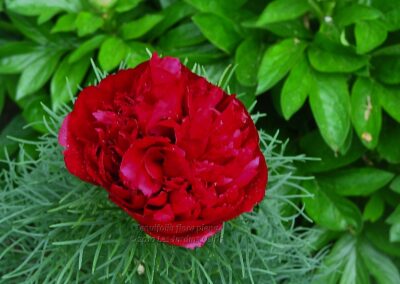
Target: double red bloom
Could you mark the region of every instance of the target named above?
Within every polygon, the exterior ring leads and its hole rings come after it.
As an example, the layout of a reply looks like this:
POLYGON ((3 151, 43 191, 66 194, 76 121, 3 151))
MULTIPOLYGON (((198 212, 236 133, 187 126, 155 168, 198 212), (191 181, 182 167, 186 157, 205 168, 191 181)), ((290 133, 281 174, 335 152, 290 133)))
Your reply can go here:
POLYGON ((161 241, 189 248, 202 246, 207 239, 222 228, 222 223, 252 209, 264 197, 267 180, 267 167, 259 145, 258 133, 252 120, 242 103, 233 96, 227 95, 224 91, 191 72, 176 59, 167 57, 161 59, 155 54, 152 59, 133 69, 123 70, 102 80, 98 86, 87 87, 80 93, 73 110, 65 119, 59 134, 60 144, 65 147, 64 156, 68 170, 81 179, 103 187, 109 192, 110 199, 132 216, 149 235, 161 241))

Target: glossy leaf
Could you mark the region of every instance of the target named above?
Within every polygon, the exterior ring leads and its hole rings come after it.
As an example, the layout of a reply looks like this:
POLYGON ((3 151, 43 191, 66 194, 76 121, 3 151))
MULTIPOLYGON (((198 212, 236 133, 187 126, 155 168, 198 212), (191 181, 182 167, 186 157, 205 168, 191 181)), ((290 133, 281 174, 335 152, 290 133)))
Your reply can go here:
POLYGON ((377 148, 379 154, 382 159, 384 159, 390 163, 396 164, 400 164, 400 149, 399 145, 400 137, 400 127, 398 123, 390 122, 386 122, 383 127, 380 138, 380 142, 377 148))
POLYGON ((376 92, 378 93, 381 106, 390 116, 398 122, 400 123, 400 89, 397 87, 390 87, 377 84, 376 85, 376 92))
POLYGON ((310 96, 310 104, 312 112, 322 136, 331 149, 337 152, 343 146, 350 131, 350 100, 348 92, 346 79, 344 76, 336 75, 330 75, 315 73, 314 76, 314 83, 311 89, 310 96))
POLYGON ((299 110, 306 100, 310 92, 311 88, 313 84, 312 70, 311 70, 306 57, 303 57, 293 68, 290 72, 283 86, 281 94, 281 106, 283 115, 286 120, 290 119, 293 114, 299 110))
POLYGON ((69 63, 73 63, 81 59, 82 57, 96 49, 103 43, 107 36, 103 35, 98 35, 93 37, 81 44, 78 48, 73 51, 69 57, 69 63))
POLYGON ((361 21, 356 23, 355 28, 355 37, 356 41, 357 53, 362 54, 369 52, 383 43, 386 39, 387 35, 387 31, 384 24, 379 20, 372 20, 370 21, 361 21))
POLYGON ((115 68, 125 59, 127 55, 129 50, 124 41, 119 38, 115 37, 109 37, 101 44, 98 56, 99 63, 101 68, 106 71, 109 71, 115 68))
POLYGON ((77 29, 78 36, 82 37, 93 33, 101 27, 102 27, 104 22, 102 18, 98 16, 88 12, 82 11, 84 12, 80 12, 76 18, 75 25, 77 29))
POLYGON ((378 80, 384 83, 392 85, 400 84, 400 60, 397 59, 400 57, 396 56, 381 56, 373 57, 371 61, 373 74, 378 80))
POLYGON ((31 16, 42 14, 43 10, 64 10, 70 12, 75 12, 82 8, 81 7, 80 1, 74 0, 58 0, 54 1, 50 0, 6 0, 6 5, 8 10, 24 15, 31 16))
POLYGON ((318 179, 321 184, 340 195, 345 196, 364 196, 369 195, 374 192, 378 190, 388 184, 393 178, 394 174, 377 168, 369 167, 363 167, 361 168, 354 168, 333 172, 319 177, 318 179))
POLYGON ((160 38, 159 43, 162 48, 176 48, 190 46, 202 43, 206 40, 202 33, 196 25, 192 23, 187 23, 179 26, 173 29, 172 29, 160 38))
POLYGON ((72 63, 69 62, 69 58, 65 57, 58 67, 52 78, 50 86, 52 108, 55 110, 64 104, 70 102, 71 95, 75 95, 79 85, 82 81, 90 65, 90 54, 79 60, 79 61, 72 63))
POLYGON ((390 188, 395 192, 400 193, 400 175, 398 176, 394 179, 390 185, 390 188))
POLYGON ((116 11, 122 13, 122 12, 126 12, 135 8, 142 0, 118 0, 118 2, 115 8, 116 11))
POLYGON ((339 50, 335 51, 331 50, 327 50, 315 46, 308 48, 308 55, 311 65, 317 70, 321 72, 338 73, 346 73, 353 72, 359 69, 367 64, 367 58, 359 55, 353 54, 347 51, 346 52, 339 50))
POLYGON ((210 13, 201 13, 192 17, 193 22, 197 25, 205 37, 214 45, 227 53, 232 53, 235 47, 239 44, 240 36, 233 22, 210 13))
POLYGON ((320 226, 336 231, 342 231, 349 230, 357 232, 361 230, 362 222, 361 214, 357 206, 350 201, 332 192, 328 188, 324 188, 317 180, 304 182, 303 185, 314 197, 307 197, 303 198, 307 214, 320 226))
POLYGON ((52 29, 51 31, 52 33, 63 32, 69 32, 75 30, 75 28, 76 14, 64 14, 63 16, 59 17, 56 23, 52 29))
POLYGON ((376 280, 378 284, 395 284, 400 283, 400 277, 399 270, 389 257, 386 256, 377 250, 371 245, 365 241, 361 243, 360 249, 362 257, 367 268, 376 280))
POLYGON ((303 42, 296 39, 286 39, 268 48, 264 54, 258 73, 258 84, 256 93, 260 94, 270 89, 284 77, 300 59, 307 44, 303 42))
POLYGON ((148 14, 139 19, 129 22, 128 22, 122 25, 120 29, 121 37, 124 39, 135 39, 143 36, 148 32, 158 23, 163 19, 163 16, 158 14, 148 14))
POLYGON ((366 223, 365 228, 365 233, 369 241, 378 249, 386 254, 391 256, 400 257, 400 243, 393 243, 389 241, 389 229, 388 225, 381 222, 377 222, 372 224, 370 223, 366 223))
POLYGON ((33 62, 42 56, 43 52, 39 50, 29 42, 10 42, 0 46, 0 74, 13 74, 21 72, 33 62))
POLYGON ((260 59, 262 55, 263 46, 261 42, 254 38, 248 38, 240 44, 236 51, 235 58, 235 62, 237 66, 236 71, 236 77, 241 84, 245 86, 255 86, 257 83, 257 73, 260 59))
POLYGON ((265 10, 261 14, 258 20, 257 25, 263 25, 271 23, 284 21, 294 19, 302 15, 307 12, 310 8, 307 0, 274 0, 266 6, 265 10))
POLYGON ((382 197, 378 194, 373 194, 370 198, 366 204, 364 209, 363 216, 363 220, 368 221, 374 222, 376 221, 383 215, 385 207, 385 203, 382 197))
POLYGON ((351 98, 351 112, 352 122, 359 138, 364 145, 369 149, 373 149, 377 146, 382 123, 382 116, 378 93, 374 82, 367 78, 359 77, 353 86, 351 98))
POLYGON ((17 89, 16 94, 16 99, 18 100, 35 92, 41 88, 46 83, 53 73, 57 66, 59 60, 62 54, 58 52, 51 54, 45 54, 41 57, 36 60, 23 71, 19 80, 17 89))
POLYGON ((383 16, 382 12, 370 6, 355 3, 350 5, 346 5, 342 8, 337 11, 334 15, 334 22, 339 26, 346 26, 358 22, 365 20, 372 20, 377 19, 383 16))

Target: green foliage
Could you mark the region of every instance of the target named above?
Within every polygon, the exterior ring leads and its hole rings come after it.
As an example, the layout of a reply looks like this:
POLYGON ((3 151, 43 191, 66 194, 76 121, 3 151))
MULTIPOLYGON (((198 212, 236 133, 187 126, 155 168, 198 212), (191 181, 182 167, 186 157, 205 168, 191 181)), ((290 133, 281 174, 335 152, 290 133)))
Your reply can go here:
MULTIPOLYGON (((309 191, 314 193, 314 199, 304 199, 307 213, 325 233, 320 243, 333 245, 324 267, 317 271, 319 283, 398 283, 398 272, 393 263, 400 264, 400 224, 398 220, 400 157, 400 43, 398 37, 400 30, 400 6, 397 0, 352 1, 348 0, 246 0, 148 0, 61 0, 0 0, 0 111, 16 104, 21 110, 21 115, 11 121, 6 110, 3 114, 11 124, 2 131, 0 143, 16 151, 17 143, 4 139, 16 129, 12 126, 41 121, 43 116, 42 103, 57 109, 78 91, 78 87, 92 83, 95 77, 89 66, 89 58, 108 72, 114 72, 123 60, 126 67, 134 67, 148 58, 146 49, 204 65, 215 83, 227 65, 236 66, 230 89, 249 107, 258 95, 260 110, 268 112, 268 121, 258 126, 268 129, 281 129, 284 135, 291 138, 290 151, 321 159, 296 165, 306 174, 315 175, 315 181, 303 184, 309 191), (326 282, 321 274, 337 269, 326 282)), ((33 124, 36 130, 46 132, 42 124, 33 124)))

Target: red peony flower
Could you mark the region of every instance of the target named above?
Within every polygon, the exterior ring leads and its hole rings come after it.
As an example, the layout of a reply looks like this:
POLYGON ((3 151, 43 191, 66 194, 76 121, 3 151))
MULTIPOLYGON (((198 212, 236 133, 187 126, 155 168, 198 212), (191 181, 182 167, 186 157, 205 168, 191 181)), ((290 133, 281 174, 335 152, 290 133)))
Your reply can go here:
POLYGON ((66 167, 73 174, 83 180, 103 187, 108 191, 110 199, 136 220, 147 234, 159 240, 170 244, 191 248, 202 246, 208 238, 222 229, 222 223, 250 210, 263 199, 267 180, 267 167, 260 148, 257 130, 243 104, 232 95, 228 95, 221 89, 209 83, 203 78, 191 72, 176 59, 170 57, 160 58, 156 54, 150 60, 133 69, 123 70, 102 80, 99 85, 85 88, 79 95, 72 111, 65 119, 59 134, 59 142, 65 148, 64 155, 66 167))

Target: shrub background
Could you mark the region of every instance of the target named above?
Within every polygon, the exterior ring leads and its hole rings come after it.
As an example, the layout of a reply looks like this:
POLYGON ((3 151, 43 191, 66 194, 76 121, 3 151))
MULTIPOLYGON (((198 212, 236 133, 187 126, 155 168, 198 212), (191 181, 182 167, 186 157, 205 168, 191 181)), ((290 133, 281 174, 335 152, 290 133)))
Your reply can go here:
MULTIPOLYGON (((149 58, 146 49, 188 60, 188 65, 202 64, 215 82, 229 63, 237 67, 230 83, 231 91, 249 106, 257 99, 257 109, 269 115, 258 126, 270 131, 280 129, 283 135, 290 138, 290 153, 304 153, 322 160, 298 165, 300 172, 317 177, 303 184, 315 197, 302 199, 307 213, 313 220, 320 233, 313 241, 316 251, 328 244, 333 245, 323 267, 316 272, 316 281, 323 283, 399 283, 400 231, 400 22, 400 0, 325 0, 278 0, 272 1, 220 0, 151 1, 127 0, 0 0, 0 95, 1 125, 0 144, 7 147, 10 154, 19 150, 16 143, 5 138, 9 135, 30 138, 47 129, 39 122, 45 114, 42 103, 55 110, 69 100, 70 94, 78 93, 78 85, 85 86, 94 82, 96 76, 90 67, 90 58, 104 71, 113 72, 123 63, 123 67, 132 67, 149 58), (326 269, 335 269, 339 271, 325 279, 323 275, 326 269), (36 131, 20 128, 30 122, 36 131)), ((4 159, 4 153, 0 151, 0 158, 4 159)))

